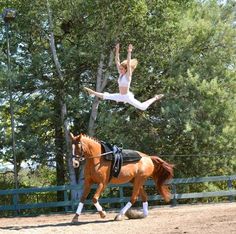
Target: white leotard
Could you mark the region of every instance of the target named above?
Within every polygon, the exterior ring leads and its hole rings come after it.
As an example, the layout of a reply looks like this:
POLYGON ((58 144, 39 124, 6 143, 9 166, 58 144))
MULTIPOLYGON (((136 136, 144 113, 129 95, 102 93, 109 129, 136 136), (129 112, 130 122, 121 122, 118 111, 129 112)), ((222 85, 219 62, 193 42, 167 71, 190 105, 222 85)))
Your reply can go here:
POLYGON ((130 87, 130 83, 131 83, 130 79, 127 79, 129 78, 125 75, 127 74, 123 75, 120 75, 119 79, 118 80, 119 87, 125 87, 129 88, 130 87))

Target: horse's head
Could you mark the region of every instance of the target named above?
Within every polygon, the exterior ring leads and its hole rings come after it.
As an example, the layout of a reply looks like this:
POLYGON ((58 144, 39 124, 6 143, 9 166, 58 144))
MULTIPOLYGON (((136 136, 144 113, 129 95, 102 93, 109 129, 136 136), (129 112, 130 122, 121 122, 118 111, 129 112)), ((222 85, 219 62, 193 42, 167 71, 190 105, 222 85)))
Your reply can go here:
POLYGON ((81 140, 82 136, 82 134, 81 134, 77 136, 74 136, 71 132, 70 134, 72 145, 72 160, 73 166, 74 168, 78 168, 80 164, 80 162, 84 160, 85 159, 83 147, 81 140))

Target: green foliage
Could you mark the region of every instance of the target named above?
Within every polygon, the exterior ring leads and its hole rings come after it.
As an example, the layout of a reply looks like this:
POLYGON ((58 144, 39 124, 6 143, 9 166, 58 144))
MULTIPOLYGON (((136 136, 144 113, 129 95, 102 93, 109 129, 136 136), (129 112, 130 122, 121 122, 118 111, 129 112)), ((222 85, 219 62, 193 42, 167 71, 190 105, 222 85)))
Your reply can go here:
MULTIPOLYGON (((236 113, 235 38, 236 34, 234 26, 235 18, 234 3, 229 1, 224 5, 220 5, 215 1, 199 1, 191 0, 181 1, 171 0, 113 1, 76 0, 66 1, 50 0, 54 26, 53 30, 58 54, 63 74, 63 80, 59 79, 50 53, 48 18, 45 1, 19 0, 21 1, 9 1, 9 7, 16 8, 18 12, 17 19, 10 24, 11 74, 13 82, 14 115, 16 126, 16 154, 19 171, 21 162, 30 160, 41 165, 58 165, 58 156, 62 159, 65 153, 65 144, 63 136, 60 105, 63 101, 67 106, 67 117, 73 133, 87 132, 92 102, 92 98, 82 91, 83 86, 95 87, 98 66, 102 53, 105 57, 103 72, 109 74, 108 83, 104 91, 117 92, 117 74, 114 63, 111 69, 108 65, 110 51, 118 40, 121 44, 121 58, 125 60, 127 53, 127 44, 134 43, 133 57, 138 58, 139 64, 133 75, 132 90, 138 100, 144 101, 158 93, 164 93, 165 97, 143 113, 126 104, 110 102, 100 102, 96 126, 96 138, 124 145, 124 148, 131 148, 153 155, 161 155, 176 165, 176 176, 197 176, 230 174, 235 172, 236 123, 236 113), (190 156, 172 156, 175 155, 201 155, 196 157, 190 156)), ((9 73, 7 73, 6 34, 3 21, 1 22, 0 41, 0 147, 0 157, 12 163, 11 130, 9 107, 9 73)), ((55 183, 55 178, 49 176, 51 183, 55 183)), ((5 2, 0 10, 7 7, 5 2)), ((66 170, 65 177, 69 174, 66 170)))
POLYGON ((56 185, 56 176, 55 169, 53 168, 48 167, 44 166, 40 166, 36 168, 38 169, 34 169, 28 170, 30 169, 24 169, 20 171, 19 176, 19 181, 22 187, 40 187, 45 186, 56 185), (40 177, 40 181, 39 179, 40 177))
MULTIPOLYGON (((30 168, 22 168, 19 172, 18 179, 19 177, 19 187, 27 188, 28 187, 40 187, 45 186, 56 185, 56 180, 55 169, 50 167, 44 166, 37 166, 39 167, 28 169, 30 168)), ((10 188, 13 189, 14 187, 14 177, 13 172, 8 171, 10 172, 1 172, 0 177, 1 189, 6 189, 10 188)))

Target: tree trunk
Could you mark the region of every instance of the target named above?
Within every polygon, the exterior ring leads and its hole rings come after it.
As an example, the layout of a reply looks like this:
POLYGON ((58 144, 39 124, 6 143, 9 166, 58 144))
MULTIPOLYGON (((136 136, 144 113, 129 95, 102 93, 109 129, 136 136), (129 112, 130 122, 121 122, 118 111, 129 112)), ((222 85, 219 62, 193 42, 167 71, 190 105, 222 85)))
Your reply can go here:
MULTIPOLYGON (((71 142, 69 134, 69 126, 67 118, 67 107, 65 101, 64 102, 65 97, 65 93, 63 89, 63 88, 59 91, 60 93, 60 97, 59 101, 60 107, 61 122, 63 127, 64 133, 64 137, 66 144, 66 151, 65 149, 67 161, 69 173, 70 181, 71 184, 77 184, 76 182, 76 178, 75 171, 73 167, 71 157, 70 158, 71 152, 71 142)), ((51 51, 52 53, 53 59, 60 81, 63 82, 63 76, 61 70, 61 66, 57 55, 53 30, 53 24, 49 1, 47 0, 47 6, 49 23, 50 33, 50 39, 49 37, 51 51)), ((76 193, 72 193, 72 198, 76 198, 78 193, 74 192, 76 193)))
MULTIPOLYGON (((65 167, 63 158, 64 150, 63 151, 64 147, 63 141, 64 143, 63 131, 60 119, 60 107, 57 102, 55 104, 56 120, 54 121, 55 123, 55 127, 54 125, 55 131, 55 140, 56 154, 55 159, 56 157, 56 171, 57 185, 64 185, 65 183, 65 167)), ((57 194, 57 200, 59 201, 63 201, 64 199, 64 195, 63 191, 58 191, 57 194)))
MULTIPOLYGON (((102 52, 101 55, 97 73, 96 90, 98 92, 103 92, 104 88, 106 87, 108 78, 110 73, 109 72, 109 68, 111 67, 114 55, 113 56, 113 52, 111 49, 110 54, 109 61, 107 71, 104 75, 103 73, 105 56, 102 52)), ((88 133, 90 136, 94 136, 95 134, 95 132, 96 126, 95 126, 98 113, 98 109, 100 100, 96 97, 93 102, 90 116, 88 129, 88 133)))

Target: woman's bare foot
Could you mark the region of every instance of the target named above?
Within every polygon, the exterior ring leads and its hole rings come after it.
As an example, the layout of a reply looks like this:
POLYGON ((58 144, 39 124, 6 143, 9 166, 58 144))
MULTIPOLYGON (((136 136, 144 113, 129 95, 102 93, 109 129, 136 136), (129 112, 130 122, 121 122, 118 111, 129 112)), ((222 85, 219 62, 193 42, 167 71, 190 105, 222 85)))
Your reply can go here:
POLYGON ((160 95, 155 95, 156 102, 158 100, 159 100, 164 97, 164 94, 158 94, 160 95))
POLYGON ((85 87, 84 88, 89 94, 90 95, 94 95, 95 91, 89 88, 85 87))
POLYGON ((85 87, 83 88, 88 92, 90 96, 95 96, 102 99, 104 98, 104 94, 103 93, 97 92, 89 88, 85 87))

